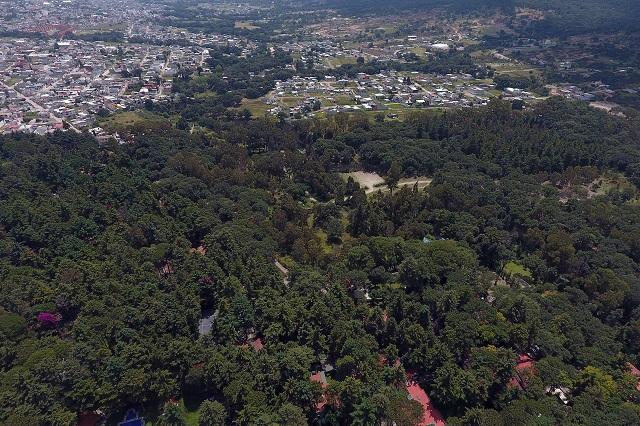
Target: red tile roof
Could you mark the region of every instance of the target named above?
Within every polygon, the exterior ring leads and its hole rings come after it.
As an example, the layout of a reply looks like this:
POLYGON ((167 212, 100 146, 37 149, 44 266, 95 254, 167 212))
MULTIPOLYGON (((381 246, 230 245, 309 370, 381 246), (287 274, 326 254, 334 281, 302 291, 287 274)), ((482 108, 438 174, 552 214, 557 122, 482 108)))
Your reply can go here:
POLYGON ((518 357, 517 363, 515 367, 515 373, 507 385, 509 388, 513 388, 517 387, 523 390, 527 387, 530 377, 536 373, 535 362, 529 355, 525 354, 520 354, 518 357))
POLYGON ((428 395, 413 378, 413 374, 407 372, 407 391, 413 400, 419 402, 422 406, 424 411, 422 420, 418 426, 429 426, 427 425, 445 426, 446 423, 443 417, 436 407, 432 404, 428 395))
MULTIPOLYGON (((320 372, 316 372, 311 375, 310 379, 311 381, 320 383, 324 391, 325 389, 326 391, 327 385, 323 380, 321 375, 320 372)), ((327 404, 327 397, 325 392, 322 397, 320 401, 315 404, 315 409, 316 413, 320 413, 324 408, 327 404)))
POLYGON ((627 366, 630 373, 631 374, 638 379, 638 381, 636 385, 636 389, 640 392, 640 369, 639 369, 634 365, 628 362, 627 366))
POLYGON ((515 368, 526 368, 533 367, 534 363, 534 360, 527 354, 521 353, 523 354, 519 354, 517 362, 517 367, 515 368))
POLYGON ((94 426, 98 424, 102 417, 98 414, 94 412, 83 412, 85 413, 80 413, 78 417, 77 426, 94 426))
POLYGON ((259 338, 257 338, 250 341, 250 345, 252 346, 255 351, 260 351, 262 348, 263 350, 264 345, 261 339, 259 338))

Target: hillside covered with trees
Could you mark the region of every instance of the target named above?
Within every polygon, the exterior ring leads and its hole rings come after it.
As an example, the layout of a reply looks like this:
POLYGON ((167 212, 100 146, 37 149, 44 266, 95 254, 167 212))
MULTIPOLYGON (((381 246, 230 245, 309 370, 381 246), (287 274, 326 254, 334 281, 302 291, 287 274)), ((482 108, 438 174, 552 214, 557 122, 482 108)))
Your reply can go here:
POLYGON ((418 424, 424 407, 407 397, 407 377, 419 384, 450 425, 573 424, 639 425, 640 389, 633 365, 640 365, 640 117, 616 117, 581 105, 553 98, 525 111, 513 111, 511 104, 497 101, 479 109, 409 114, 403 122, 374 121, 358 113, 289 123, 268 119, 210 117, 207 132, 182 130, 162 121, 128 127, 124 144, 99 144, 91 135, 58 132, 45 137, 16 135, 0 139, 0 421, 4 425, 71 425, 88 413, 98 412, 114 425, 133 407, 153 425, 327 425, 418 424), (385 176, 388 187, 369 193, 339 171, 375 171, 385 176), (434 179, 425 189, 396 186, 401 177, 422 176, 434 179))

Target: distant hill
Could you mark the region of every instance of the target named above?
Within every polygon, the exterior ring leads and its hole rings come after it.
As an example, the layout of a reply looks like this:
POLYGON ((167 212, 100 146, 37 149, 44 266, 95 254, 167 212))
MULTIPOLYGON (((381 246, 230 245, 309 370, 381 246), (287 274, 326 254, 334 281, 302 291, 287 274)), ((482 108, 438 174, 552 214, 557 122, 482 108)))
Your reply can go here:
POLYGON ((353 15, 387 13, 405 10, 426 10, 436 8, 444 8, 452 11, 459 12, 498 8, 508 13, 513 13, 516 7, 527 7, 547 11, 545 19, 532 25, 527 29, 532 35, 545 36, 563 36, 597 31, 640 30, 640 1, 636 0, 481 0, 324 0, 307 0, 300 2, 284 2, 300 8, 311 7, 324 7, 338 10, 344 13, 353 15))
POLYGON ((636 31, 640 30, 640 2, 635 0, 515 0, 516 5, 548 11, 546 19, 532 26, 532 32, 541 35, 567 35, 599 31, 608 31, 629 30, 636 31))
POLYGON ((356 14, 363 13, 370 13, 403 10, 409 10, 439 8, 445 8, 459 10, 473 10, 483 8, 513 8, 513 0, 396 0, 392 1, 384 0, 308 0, 306 4, 341 10, 356 14))

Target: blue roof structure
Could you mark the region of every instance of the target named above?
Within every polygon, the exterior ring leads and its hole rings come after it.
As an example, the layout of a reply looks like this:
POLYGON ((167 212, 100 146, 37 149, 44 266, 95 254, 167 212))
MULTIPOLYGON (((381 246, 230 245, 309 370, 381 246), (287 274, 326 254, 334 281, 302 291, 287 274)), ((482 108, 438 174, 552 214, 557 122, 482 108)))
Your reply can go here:
POLYGON ((119 426, 144 426, 144 418, 140 417, 136 410, 132 409, 128 410, 124 420, 117 425, 119 426))

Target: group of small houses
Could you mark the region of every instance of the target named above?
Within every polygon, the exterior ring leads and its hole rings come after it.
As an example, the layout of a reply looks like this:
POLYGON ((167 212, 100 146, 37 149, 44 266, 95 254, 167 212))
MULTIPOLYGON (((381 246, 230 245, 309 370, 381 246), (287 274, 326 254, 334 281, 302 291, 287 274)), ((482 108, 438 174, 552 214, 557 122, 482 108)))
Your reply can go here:
MULTIPOLYGON (((182 67, 196 70, 208 53, 206 49, 190 47, 172 47, 168 58, 164 47, 128 44, 123 51, 112 45, 79 41, 58 41, 52 49, 50 41, 20 39, 15 41, 17 45, 10 48, 0 63, 6 80, 13 84, 0 87, 0 133, 9 133, 17 131, 42 134, 59 129, 63 119, 77 128, 83 128, 93 122, 95 114, 102 110, 112 111, 124 108, 143 106, 146 100, 165 100, 171 92, 173 78, 182 67)), ((207 71, 205 64, 201 69, 207 71)))
POLYGON ((333 28, 331 32, 316 35, 312 40, 283 41, 278 47, 286 52, 298 54, 303 62, 312 61, 316 70, 329 69, 332 62, 342 63, 346 60, 347 64, 355 58, 361 57, 368 61, 374 61, 384 62, 394 60, 402 60, 403 56, 418 51, 423 51, 425 55, 440 54, 448 52, 454 48, 459 51, 465 49, 450 38, 447 42, 435 41, 429 38, 410 35, 405 38, 396 38, 383 44, 361 43, 354 47, 350 47, 343 40, 352 40, 355 36, 347 24, 346 33, 341 33, 339 28, 333 28))
MULTIPOLYGON (((286 81, 276 81, 275 88, 267 98, 266 103, 275 106, 268 111, 275 116, 287 111, 290 117, 308 114, 318 110, 321 98, 325 100, 324 111, 328 113, 356 111, 380 111, 388 109, 387 103, 399 104, 408 107, 466 107, 486 105, 490 98, 490 91, 495 89, 495 84, 489 83, 474 82, 472 76, 468 74, 427 75, 416 72, 402 74, 395 71, 384 71, 375 75, 360 73, 353 79, 338 79, 334 76, 326 76, 320 80, 315 77, 306 77, 296 76, 286 81), (286 98, 299 100, 297 104, 288 108, 282 104, 286 98), (348 100, 348 102, 340 102, 340 98, 348 100)), ((503 93, 503 97, 516 99, 531 98, 532 94, 523 90, 510 88, 503 93)))
POLYGON ((0 134, 9 134, 19 132, 35 134, 42 136, 52 131, 64 129, 64 124, 62 120, 53 118, 48 112, 41 111, 41 112, 32 111, 26 104, 18 104, 7 101, 2 101, 8 99, 0 92, 0 103, 6 103, 10 105, 0 111, 0 134))

